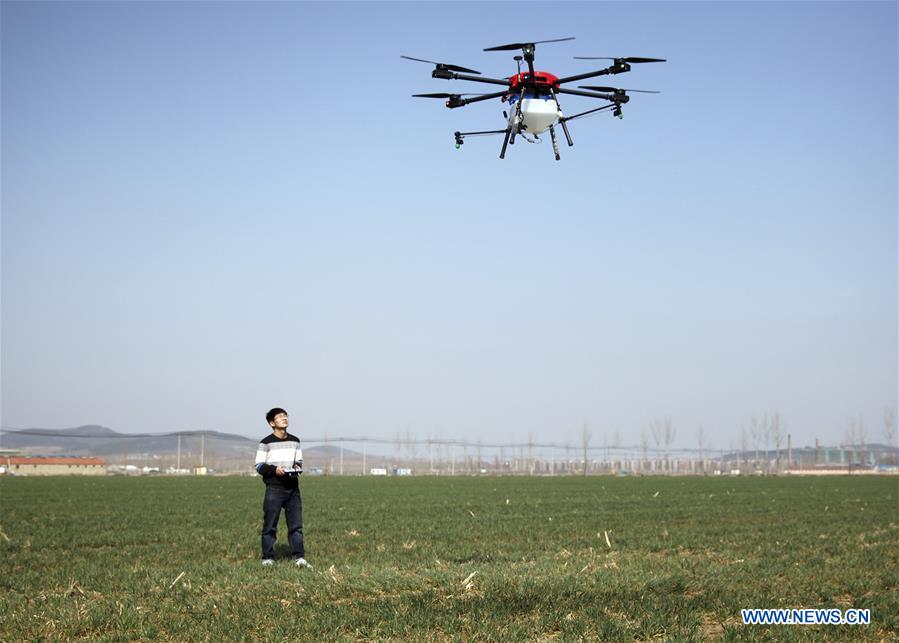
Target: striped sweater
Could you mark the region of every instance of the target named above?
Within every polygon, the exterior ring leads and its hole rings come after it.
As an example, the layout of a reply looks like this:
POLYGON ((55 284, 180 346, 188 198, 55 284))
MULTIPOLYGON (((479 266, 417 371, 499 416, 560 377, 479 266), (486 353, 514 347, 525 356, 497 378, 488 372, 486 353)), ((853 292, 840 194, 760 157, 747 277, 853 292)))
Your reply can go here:
POLYGON ((255 461, 255 470, 262 476, 265 485, 276 485, 288 487, 296 487, 298 482, 297 475, 290 475, 276 476, 276 468, 280 466, 286 469, 295 468, 302 470, 303 457, 299 439, 295 436, 287 433, 283 439, 279 439, 272 433, 264 438, 259 444, 255 461))

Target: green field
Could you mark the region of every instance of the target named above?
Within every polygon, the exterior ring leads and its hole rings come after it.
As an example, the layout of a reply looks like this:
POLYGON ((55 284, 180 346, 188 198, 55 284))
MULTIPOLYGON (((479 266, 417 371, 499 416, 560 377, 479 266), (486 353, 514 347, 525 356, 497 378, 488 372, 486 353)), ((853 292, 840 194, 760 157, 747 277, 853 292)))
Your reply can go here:
POLYGON ((263 484, 253 478, 0 478, 0 639, 332 639, 631 640, 635 639, 898 640, 899 621, 899 479, 882 477, 794 478, 505 478, 309 478, 302 480, 307 556, 315 570, 297 569, 287 558, 283 518, 279 527, 279 553, 285 557, 273 568, 261 568, 258 551, 263 484), (743 626, 739 609, 752 607, 871 609, 870 626, 743 626))

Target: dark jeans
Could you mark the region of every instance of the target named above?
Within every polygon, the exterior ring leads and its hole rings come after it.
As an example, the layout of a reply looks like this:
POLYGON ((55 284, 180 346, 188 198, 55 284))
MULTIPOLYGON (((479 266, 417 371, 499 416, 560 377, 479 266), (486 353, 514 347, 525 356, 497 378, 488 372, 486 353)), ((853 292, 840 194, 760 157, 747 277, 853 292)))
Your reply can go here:
POLYGON ((267 485, 263 504, 264 520, 261 535, 262 559, 273 559, 279 516, 283 507, 287 523, 288 537, 293 558, 305 557, 304 548, 301 498, 299 488, 288 488, 272 485, 267 485))

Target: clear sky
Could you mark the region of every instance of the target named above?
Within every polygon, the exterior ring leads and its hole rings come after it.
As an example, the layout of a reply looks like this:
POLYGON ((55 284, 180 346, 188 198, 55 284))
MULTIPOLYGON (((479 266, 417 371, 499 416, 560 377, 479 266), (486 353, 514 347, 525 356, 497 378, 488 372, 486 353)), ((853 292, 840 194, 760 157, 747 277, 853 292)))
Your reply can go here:
MULTIPOLYGON (((680 446, 694 445, 699 424, 717 449, 735 445, 751 416, 779 411, 796 445, 843 441, 851 420, 862 416, 868 441, 883 441, 883 411, 897 402, 897 3, 697 3, 36 3, 2 2, 2 425, 59 428, 98 423, 125 432, 210 428, 254 437, 267 431, 262 414, 274 404, 287 407, 299 435, 435 436, 487 440, 577 440, 585 422, 598 443, 617 433, 622 444, 635 444, 654 418, 671 417, 680 446), (572 36, 577 40, 537 46, 537 68, 565 76, 605 66, 572 56, 649 56, 669 59, 593 82, 663 92, 634 95, 621 121, 606 113, 571 123, 574 148, 561 143, 562 162, 553 161, 550 145, 519 142, 499 161, 500 138, 469 139, 457 152, 453 131, 501 128, 499 101, 447 111, 441 101, 410 98, 414 92, 490 91, 488 86, 430 79, 430 66, 400 59, 401 54, 472 67, 496 78, 514 74, 513 52, 483 52, 485 46, 572 36)), ((564 97, 568 114, 595 106, 588 98, 564 97)))

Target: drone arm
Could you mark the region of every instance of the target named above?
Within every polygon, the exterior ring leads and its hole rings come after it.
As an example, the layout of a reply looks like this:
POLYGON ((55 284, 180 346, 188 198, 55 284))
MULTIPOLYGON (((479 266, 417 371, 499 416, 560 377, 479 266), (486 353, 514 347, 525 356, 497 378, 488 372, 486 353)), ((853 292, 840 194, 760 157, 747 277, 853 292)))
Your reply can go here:
POLYGON ((614 102, 613 104, 605 105, 601 107, 593 109, 570 116, 561 118, 559 119, 561 124, 564 126, 566 122, 597 112, 603 110, 615 107, 614 102))
POLYGON ((571 82, 604 75, 623 73, 630 70, 630 66, 628 64, 624 63, 620 65, 613 65, 605 69, 567 77, 561 78, 557 81, 560 84, 571 82))
POLYGON ((470 103, 483 101, 501 97, 507 94, 507 91, 502 91, 489 94, 486 94, 472 98, 461 98, 457 101, 451 101, 447 103, 447 106, 451 108, 464 106, 470 103))
POLYGON ((496 134, 504 134, 508 131, 505 128, 500 130, 481 131, 465 132, 455 132, 454 135, 458 138, 462 138, 468 136, 493 135, 496 134))
POLYGON ((497 79, 478 76, 473 76, 465 74, 461 74, 444 70, 436 70, 432 72, 432 78, 439 78, 449 80, 462 80, 500 85, 508 87, 510 82, 506 79, 497 79))
POLYGON ((555 89, 556 93, 597 98, 614 102, 626 102, 630 99, 625 95, 620 95, 606 94, 561 88, 555 89))

